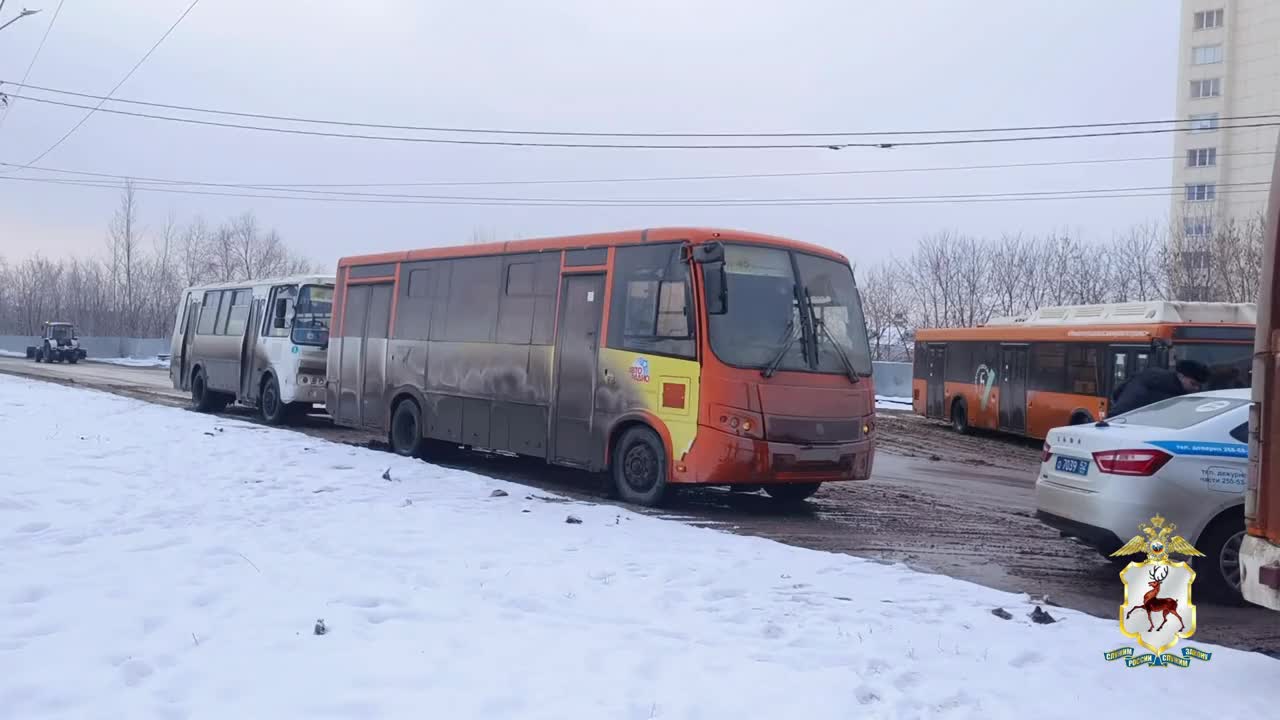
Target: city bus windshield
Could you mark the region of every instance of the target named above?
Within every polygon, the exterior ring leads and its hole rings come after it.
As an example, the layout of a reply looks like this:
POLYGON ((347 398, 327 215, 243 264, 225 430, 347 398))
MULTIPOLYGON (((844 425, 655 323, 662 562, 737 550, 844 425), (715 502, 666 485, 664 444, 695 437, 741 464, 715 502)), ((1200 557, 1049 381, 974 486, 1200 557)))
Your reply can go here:
POLYGON ((1174 345, 1173 356, 1174 362, 1181 360, 1195 360, 1209 367, 1210 379, 1204 386, 1205 390, 1233 389, 1250 387, 1253 355, 1253 345, 1244 343, 1178 343, 1174 345))
POLYGON ((334 290, 333 286, 321 285, 305 285, 300 288, 295 307, 295 312, 291 335, 292 342, 301 345, 325 346, 328 342, 334 290))
POLYGON ((709 341, 719 360, 738 367, 847 374, 846 360, 856 375, 870 376, 872 367, 861 304, 849 265, 805 253, 792 253, 784 249, 745 245, 725 244, 724 255, 726 313, 709 315, 709 341))

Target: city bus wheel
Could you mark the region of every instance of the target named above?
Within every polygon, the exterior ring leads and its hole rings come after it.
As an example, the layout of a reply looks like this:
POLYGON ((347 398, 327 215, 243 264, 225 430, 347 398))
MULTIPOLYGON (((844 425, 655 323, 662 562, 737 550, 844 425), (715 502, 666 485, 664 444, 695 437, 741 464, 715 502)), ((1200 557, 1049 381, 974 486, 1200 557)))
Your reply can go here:
POLYGON ((264 422, 270 425, 278 425, 283 424, 288 416, 288 407, 281 400, 278 382, 274 376, 269 376, 263 385, 259 403, 260 414, 264 422))
POLYGON ((966 403, 962 400, 957 400, 953 406, 951 415, 953 429, 960 434, 967 434, 970 428, 967 413, 967 408, 966 403))
POLYGON ((770 485, 765 487, 765 491, 771 499, 783 504, 798 503, 810 498, 819 490, 821 483, 787 483, 789 484, 770 485))
POLYGON ((667 480, 667 460, 663 444, 657 433, 647 427, 635 426, 625 431, 618 439, 612 457, 612 473, 616 492, 624 502, 653 507, 661 504, 665 498, 669 488, 667 480))
POLYGON ((406 399, 398 403, 393 413, 389 433, 389 443, 392 449, 396 454, 407 457, 420 457, 423 445, 421 427, 421 414, 416 402, 406 399))

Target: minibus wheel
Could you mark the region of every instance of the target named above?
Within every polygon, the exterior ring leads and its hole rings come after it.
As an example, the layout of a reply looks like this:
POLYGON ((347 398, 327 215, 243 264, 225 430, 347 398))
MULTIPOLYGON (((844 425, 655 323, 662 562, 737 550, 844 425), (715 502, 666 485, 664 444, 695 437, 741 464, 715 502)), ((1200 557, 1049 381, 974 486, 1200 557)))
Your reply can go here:
POLYGON ((664 445, 656 432, 642 424, 626 429, 616 442, 612 456, 612 474, 616 492, 623 501, 650 507, 660 505, 666 497, 669 487, 667 480, 668 466, 664 445))
POLYGON ((399 402, 396 406, 392 416, 389 432, 389 443, 393 451, 399 455, 409 457, 420 457, 422 448, 421 415, 417 403, 410 399, 406 399, 399 402))
POLYGON ((226 408, 226 402, 219 393, 208 389, 204 370, 200 369, 195 375, 191 384, 191 398, 193 409, 200 412, 217 412, 226 408))
POLYGON ((262 419, 269 425, 279 425, 283 423, 288 415, 288 406, 281 401, 278 383, 274 375, 269 375, 263 385, 259 403, 259 408, 262 419))

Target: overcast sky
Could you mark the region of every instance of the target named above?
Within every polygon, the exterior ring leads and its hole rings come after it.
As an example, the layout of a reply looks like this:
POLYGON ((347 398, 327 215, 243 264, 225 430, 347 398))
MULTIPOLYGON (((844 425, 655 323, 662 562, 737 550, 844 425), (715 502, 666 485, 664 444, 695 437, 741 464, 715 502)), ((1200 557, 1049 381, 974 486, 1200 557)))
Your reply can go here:
MULTIPOLYGON (((116 97, 243 111, 415 125, 599 131, 738 132, 904 130, 1164 119, 1173 118, 1179 6, 1175 0, 1074 0, 1067 2, 909 0, 875 3, 844 0, 607 2, 576 0, 446 3, 394 0, 316 3, 297 0, 204 0, 120 90, 116 97)), ((818 150, 686 151, 466 147, 291 136, 185 125, 99 113, 38 165, 42 167, 201 181, 259 183, 361 183, 629 177, 907 168, 1170 155, 1171 135, 927 148, 818 150)), ((467 242, 475 230, 504 239, 668 225, 711 225, 773 233, 824 244, 865 262, 905 253, 920 236, 948 228, 974 234, 1066 230, 1098 240, 1142 221, 1167 221, 1168 197, 1032 202, 822 207, 521 207, 364 205, 144 193, 141 219, 154 232, 172 211, 182 222, 200 214, 212 223, 250 208, 294 247, 326 266, 342 255, 467 242)), ((1171 160, 973 171, 598 185, 513 185, 372 190, 440 195, 585 198, 751 198, 895 196, 1169 185, 1171 160)), ((28 82, 98 95, 109 91, 189 4, 189 0, 66 1, 28 82)), ((12 262, 38 250, 48 256, 100 252, 118 191, 0 179, 0 255, 12 262)), ((0 162, 29 162, 73 125, 85 112, 17 100, 0 130, 0 162)), ((57 5, 57 0, 9 0, 0 22, 24 5, 44 10, 0 32, 0 80, 19 81, 57 5)), ((20 177, 57 177, 28 169, 20 177)))

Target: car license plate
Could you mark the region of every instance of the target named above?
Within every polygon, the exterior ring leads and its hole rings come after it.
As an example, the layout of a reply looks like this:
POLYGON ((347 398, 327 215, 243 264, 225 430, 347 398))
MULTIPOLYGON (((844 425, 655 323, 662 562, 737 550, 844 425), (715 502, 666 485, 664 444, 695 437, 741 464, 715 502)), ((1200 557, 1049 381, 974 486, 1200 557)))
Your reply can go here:
POLYGON ((1056 458, 1055 468, 1057 471, 1077 474, 1083 476, 1087 475, 1089 467, 1090 461, 1067 457, 1060 456, 1056 458))

